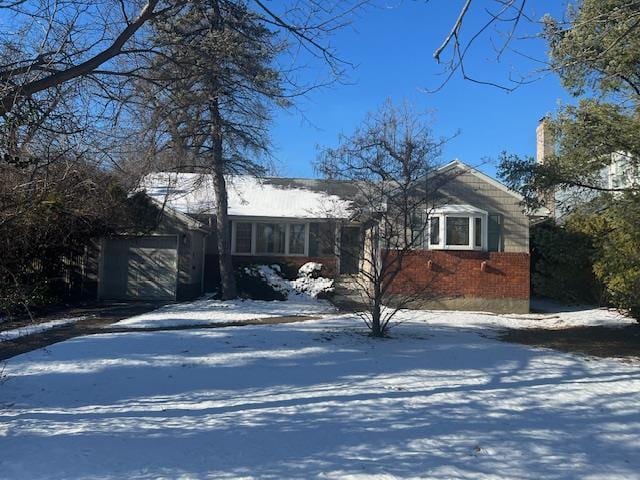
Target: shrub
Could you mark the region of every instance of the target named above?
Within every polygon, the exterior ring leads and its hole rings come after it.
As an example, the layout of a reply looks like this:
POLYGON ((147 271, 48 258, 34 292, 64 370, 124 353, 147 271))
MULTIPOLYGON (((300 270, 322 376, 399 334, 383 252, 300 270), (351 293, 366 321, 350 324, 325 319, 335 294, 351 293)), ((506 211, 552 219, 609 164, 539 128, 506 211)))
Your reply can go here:
POLYGON ((321 276, 322 264, 314 262, 308 262, 299 268, 297 279, 291 282, 292 286, 297 292, 311 296, 312 298, 325 299, 329 298, 334 293, 334 280, 321 276))
POLYGON ((249 265, 239 267, 236 271, 236 278, 239 296, 245 298, 256 300, 277 301, 282 301, 287 299, 287 293, 273 285, 264 274, 264 265, 249 265))
POLYGON ((603 207, 594 213, 574 214, 567 223, 567 228, 588 235, 594 244, 593 265, 593 272, 604 287, 605 298, 609 304, 640 320, 640 196, 632 193, 622 195, 602 196, 603 207))
POLYGON ((552 222, 546 222, 535 226, 531 230, 532 278, 532 289, 534 295, 555 299, 561 302, 599 304, 602 300, 602 287, 593 270, 593 258, 596 251, 591 236, 566 226, 560 226, 552 222))

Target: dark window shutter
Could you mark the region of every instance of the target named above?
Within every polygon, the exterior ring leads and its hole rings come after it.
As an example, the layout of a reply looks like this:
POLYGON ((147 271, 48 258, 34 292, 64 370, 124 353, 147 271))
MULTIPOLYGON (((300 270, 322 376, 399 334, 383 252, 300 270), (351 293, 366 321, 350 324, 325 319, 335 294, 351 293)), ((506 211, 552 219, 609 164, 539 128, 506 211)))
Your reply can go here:
POLYGON ((502 224, 503 222, 501 214, 492 214, 488 216, 488 251, 502 251, 502 224))

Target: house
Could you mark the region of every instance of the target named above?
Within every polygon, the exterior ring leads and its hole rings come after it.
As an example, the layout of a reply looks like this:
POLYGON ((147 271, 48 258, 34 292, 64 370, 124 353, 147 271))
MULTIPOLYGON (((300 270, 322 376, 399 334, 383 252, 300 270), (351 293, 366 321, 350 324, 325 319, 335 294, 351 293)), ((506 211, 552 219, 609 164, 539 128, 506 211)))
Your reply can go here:
MULTIPOLYGON (((638 189, 640 185, 640 168, 631 156, 621 151, 614 151, 604 157, 605 165, 599 172, 592 184, 598 188, 591 188, 574 186, 556 189, 543 200, 551 215, 557 221, 562 223, 566 215, 570 213, 580 206, 588 203, 597 198, 603 189, 616 193, 621 189, 638 189)), ((549 126, 548 117, 544 117, 539 121, 536 131, 536 162, 543 165, 545 160, 555 154, 555 140, 549 126)))
MULTIPOLYGON (((409 257, 392 288, 397 293, 422 285, 429 285, 429 296, 422 299, 422 306, 525 313, 529 308, 529 217, 522 209, 520 196, 492 178, 459 161, 454 161, 442 167, 438 172, 451 175, 451 180, 442 188, 445 202, 430 212, 430 230, 409 257)), ((308 261, 323 263, 323 275, 335 277, 358 274, 363 253, 364 224, 357 206, 358 187, 346 181, 284 178, 257 179, 247 176, 228 177, 230 243, 234 263, 277 263, 291 273, 308 261)), ((103 298, 189 299, 214 288, 219 280, 215 227, 215 204, 211 179, 201 174, 164 172, 147 175, 139 187, 166 212, 156 231, 144 235, 104 238, 101 243, 99 296, 103 298)))

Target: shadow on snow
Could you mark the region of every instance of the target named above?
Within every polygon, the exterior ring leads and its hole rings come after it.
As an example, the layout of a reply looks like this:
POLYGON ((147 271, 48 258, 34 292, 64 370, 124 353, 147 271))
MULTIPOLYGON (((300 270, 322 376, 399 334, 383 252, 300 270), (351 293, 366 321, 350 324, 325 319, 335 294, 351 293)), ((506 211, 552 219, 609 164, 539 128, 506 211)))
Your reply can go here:
POLYGON ((396 328, 393 339, 369 339, 361 328, 314 322, 310 324, 292 324, 191 331, 113 334, 79 338, 13 360, 8 367, 9 380, 0 387, 0 472, 32 478, 155 478, 159 476, 302 478, 387 474, 399 478, 419 477, 556 479, 594 477, 631 478, 639 468, 640 415, 633 406, 639 402, 640 371, 618 362, 601 362, 494 341, 456 328, 412 324, 396 328))

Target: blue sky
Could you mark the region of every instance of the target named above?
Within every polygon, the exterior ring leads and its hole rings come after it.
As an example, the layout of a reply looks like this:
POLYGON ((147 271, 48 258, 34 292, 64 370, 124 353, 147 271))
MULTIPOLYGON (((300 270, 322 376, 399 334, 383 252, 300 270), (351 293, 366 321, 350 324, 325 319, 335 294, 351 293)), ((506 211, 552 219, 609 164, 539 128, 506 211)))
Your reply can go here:
MULTIPOLYGON (((535 127, 542 116, 556 110, 560 102, 570 102, 556 76, 548 75, 511 93, 493 87, 474 84, 456 76, 438 93, 426 93, 424 88, 432 88, 440 84, 442 67, 433 60, 432 53, 446 35, 463 2, 459 0, 445 0, 417 1, 387 0, 387 7, 369 9, 361 14, 351 27, 342 31, 331 40, 342 57, 358 66, 348 74, 352 85, 338 85, 315 92, 296 104, 304 115, 294 109, 276 114, 272 132, 278 174, 286 176, 314 176, 312 162, 317 156, 317 145, 335 146, 339 133, 350 133, 362 120, 367 112, 376 110, 388 97, 398 102, 409 100, 419 110, 435 110, 434 134, 447 137, 459 130, 459 135, 446 145, 443 155, 445 161, 457 158, 472 165, 480 165, 485 172, 495 175, 495 163, 502 151, 523 155, 533 155, 535 148, 535 127)), ((530 74, 540 67, 519 55, 511 53, 497 63, 488 36, 470 53, 468 67, 476 76, 507 84, 510 74, 530 74)), ((468 16, 464 32, 468 37, 486 18, 482 8, 496 4, 489 0, 478 0, 468 16)), ((538 58, 545 58, 545 43, 539 40, 522 39, 515 43, 516 48, 538 58)), ((546 11, 556 16, 562 15, 564 2, 542 0, 535 3, 534 18, 541 18, 546 11)), ((523 35, 533 32, 534 26, 525 23, 519 33, 523 35)))

